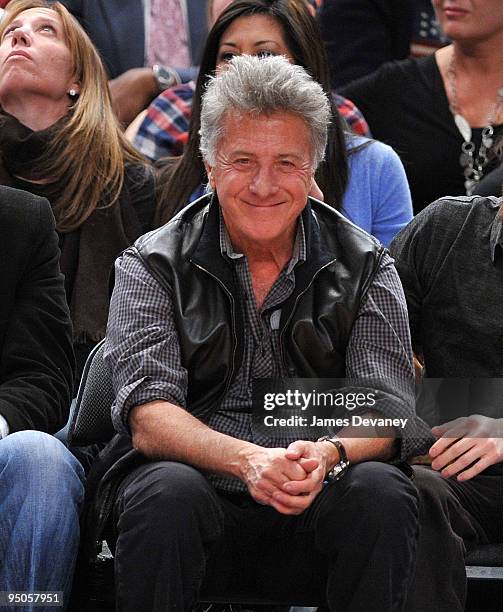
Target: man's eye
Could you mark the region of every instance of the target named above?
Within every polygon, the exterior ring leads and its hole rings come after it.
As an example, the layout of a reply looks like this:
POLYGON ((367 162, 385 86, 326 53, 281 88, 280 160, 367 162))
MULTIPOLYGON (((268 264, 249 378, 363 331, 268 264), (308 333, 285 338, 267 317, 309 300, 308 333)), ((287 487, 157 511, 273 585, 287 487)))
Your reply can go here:
POLYGON ((280 165, 282 168, 289 169, 296 167, 292 164, 294 163, 288 160, 282 160, 280 161, 280 165))
POLYGON ((240 158, 235 161, 236 164, 243 166, 249 165, 250 161, 248 158, 240 158))

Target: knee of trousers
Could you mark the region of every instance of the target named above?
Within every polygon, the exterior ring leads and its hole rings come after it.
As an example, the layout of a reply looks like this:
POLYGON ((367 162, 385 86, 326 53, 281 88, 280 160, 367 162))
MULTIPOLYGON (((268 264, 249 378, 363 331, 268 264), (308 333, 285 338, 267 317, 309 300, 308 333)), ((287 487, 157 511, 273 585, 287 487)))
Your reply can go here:
POLYGON ((436 471, 424 466, 414 466, 414 483, 417 489, 419 498, 419 505, 421 520, 425 526, 431 523, 439 528, 444 522, 449 524, 449 517, 453 518, 456 513, 454 509, 460 507, 460 503, 448 480, 444 478, 436 471))
POLYGON ((387 523, 397 525, 401 522, 410 522, 416 524, 418 515, 418 502, 416 488, 407 476, 396 467, 385 463, 368 461, 351 467, 341 481, 327 487, 328 499, 334 510, 342 511, 347 516, 359 517, 363 521, 369 521, 383 525, 387 523))
POLYGON ((218 498, 213 488, 207 480, 197 469, 182 463, 165 461, 149 463, 137 469, 128 479, 118 500, 119 531, 131 524, 142 524, 143 530, 165 534, 168 529, 171 533, 178 534, 191 529, 215 530, 215 536, 223 527, 223 515, 218 498))
POLYGON ((14 505, 19 500, 30 500, 49 514, 51 507, 57 507, 61 513, 65 508, 69 513, 78 512, 82 504, 84 493, 84 472, 82 466, 61 442, 52 436, 43 432, 27 430, 11 434, 0 441, 0 497, 5 504, 8 498, 14 505))
POLYGON ((0 441, 0 478, 12 478, 14 482, 20 483, 24 481, 27 484, 40 482, 48 489, 56 486, 58 491, 69 489, 83 495, 84 469, 68 449, 55 437, 43 432, 27 430, 11 434, 0 441))

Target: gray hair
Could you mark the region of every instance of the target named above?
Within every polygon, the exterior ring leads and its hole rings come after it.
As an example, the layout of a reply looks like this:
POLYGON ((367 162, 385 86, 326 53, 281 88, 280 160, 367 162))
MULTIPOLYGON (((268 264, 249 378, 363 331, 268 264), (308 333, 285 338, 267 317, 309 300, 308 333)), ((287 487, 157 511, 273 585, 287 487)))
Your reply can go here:
POLYGON ((260 58, 256 56, 241 55, 235 57, 229 62, 228 67, 211 78, 202 97, 200 128, 200 151, 205 161, 212 166, 215 165, 218 142, 225 130, 224 119, 227 112, 234 111, 241 113, 257 115, 279 111, 291 112, 303 118, 307 123, 311 136, 314 170, 324 158, 331 113, 327 96, 320 85, 300 66, 291 64, 284 56, 271 56, 260 58))

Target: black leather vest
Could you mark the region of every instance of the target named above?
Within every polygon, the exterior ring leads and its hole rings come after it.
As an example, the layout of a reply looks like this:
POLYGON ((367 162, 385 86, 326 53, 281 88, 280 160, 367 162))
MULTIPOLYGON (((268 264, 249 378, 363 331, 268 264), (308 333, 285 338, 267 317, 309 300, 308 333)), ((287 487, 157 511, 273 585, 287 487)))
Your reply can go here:
MULTIPOLYGON (((193 414, 200 417, 217 408, 240 367, 243 350, 243 314, 241 308, 240 287, 231 264, 220 252, 218 202, 216 197, 204 196, 183 210, 166 225, 140 239, 135 245, 139 254, 153 275, 172 295, 175 319, 181 350, 182 364, 188 371, 188 392, 187 405, 193 414)), ((295 290, 283 305, 280 326, 282 358, 290 377, 345 377, 345 355, 352 328, 363 298, 379 266, 384 250, 380 244, 333 209, 311 198, 303 211, 307 253, 306 261, 295 268, 295 290)))

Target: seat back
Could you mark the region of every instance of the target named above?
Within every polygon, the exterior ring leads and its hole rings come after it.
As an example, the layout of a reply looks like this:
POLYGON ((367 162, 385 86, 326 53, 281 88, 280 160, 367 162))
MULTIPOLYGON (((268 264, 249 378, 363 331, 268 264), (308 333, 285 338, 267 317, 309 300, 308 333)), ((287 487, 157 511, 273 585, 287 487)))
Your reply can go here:
POLYGON ((111 407, 114 399, 114 395, 110 370, 103 360, 104 344, 106 340, 102 340, 91 352, 86 362, 78 390, 75 409, 72 417, 68 435, 68 446, 86 446, 91 444, 109 441, 115 433, 111 418, 111 407))

